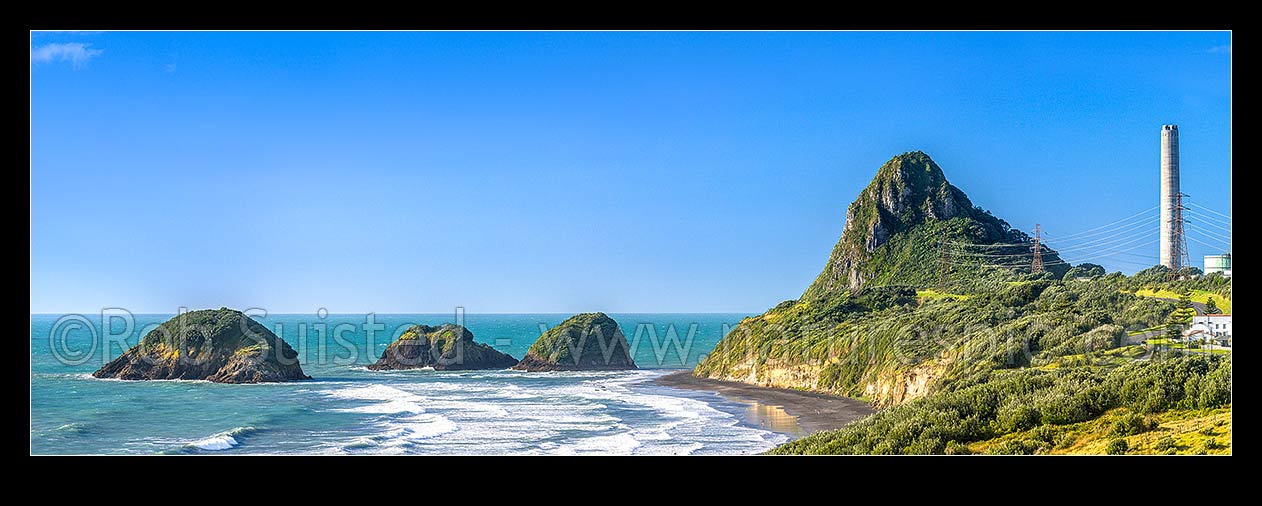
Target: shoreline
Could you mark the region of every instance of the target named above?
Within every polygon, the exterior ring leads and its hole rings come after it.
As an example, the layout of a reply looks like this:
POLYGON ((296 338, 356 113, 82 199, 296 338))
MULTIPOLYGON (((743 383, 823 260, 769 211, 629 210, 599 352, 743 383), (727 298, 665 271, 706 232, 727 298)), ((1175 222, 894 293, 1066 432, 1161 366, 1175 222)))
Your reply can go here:
POLYGON ((744 383, 694 377, 689 369, 664 375, 653 380, 653 384, 689 390, 714 392, 727 399, 738 402, 779 408, 796 419, 796 424, 807 434, 839 428, 874 413, 876 410, 863 401, 855 399, 814 392, 772 387, 764 387, 744 383))

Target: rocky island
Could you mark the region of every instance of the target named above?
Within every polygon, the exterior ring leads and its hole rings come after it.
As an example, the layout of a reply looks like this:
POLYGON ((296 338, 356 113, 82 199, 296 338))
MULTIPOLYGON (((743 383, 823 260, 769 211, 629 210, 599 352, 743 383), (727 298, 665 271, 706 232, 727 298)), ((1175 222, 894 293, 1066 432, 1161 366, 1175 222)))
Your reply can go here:
POLYGON ((461 325, 445 324, 441 326, 415 325, 410 328, 394 342, 389 345, 376 363, 368 366, 369 370, 398 370, 424 368, 428 367, 439 370, 504 369, 517 364, 517 360, 507 354, 498 351, 489 345, 475 342, 473 333, 461 325))
POLYGON ((545 332, 528 350, 524 358, 512 369, 530 371, 614 370, 638 369, 629 352, 629 345, 617 322, 601 312, 577 314, 545 332))
POLYGON ((312 379, 303 373, 296 350, 264 326, 241 312, 225 308, 214 310, 201 310, 188 312, 168 320, 144 336, 139 343, 94 373, 93 377, 129 380, 179 379, 189 380, 205 380, 221 383, 250 383, 277 382, 312 379))

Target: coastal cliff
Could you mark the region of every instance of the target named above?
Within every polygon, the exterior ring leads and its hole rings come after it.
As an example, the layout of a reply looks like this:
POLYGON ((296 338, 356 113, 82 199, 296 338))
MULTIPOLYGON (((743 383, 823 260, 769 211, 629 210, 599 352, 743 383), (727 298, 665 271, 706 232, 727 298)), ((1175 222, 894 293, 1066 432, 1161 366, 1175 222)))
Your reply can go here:
POLYGON ((221 308, 217 310, 190 311, 166 321, 144 336, 138 344, 93 373, 93 377, 129 380, 179 379, 190 380, 205 380, 221 383, 248 383, 279 382, 312 379, 303 373, 296 350, 264 326, 239 311, 221 308))

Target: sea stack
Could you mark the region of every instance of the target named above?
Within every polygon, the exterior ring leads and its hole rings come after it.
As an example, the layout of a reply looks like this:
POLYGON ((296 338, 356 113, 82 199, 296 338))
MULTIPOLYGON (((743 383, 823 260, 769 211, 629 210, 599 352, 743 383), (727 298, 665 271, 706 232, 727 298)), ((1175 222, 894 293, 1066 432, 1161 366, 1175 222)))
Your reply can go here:
POLYGON ((575 315, 545 332, 528 350, 524 358, 513 369, 528 371, 616 370, 638 369, 629 352, 629 345, 617 322, 600 312, 575 315))
POLYGON ((277 382, 312 379, 303 373, 296 350, 268 329, 240 311, 221 308, 217 310, 201 310, 184 313, 163 323, 143 337, 140 343, 93 373, 93 377, 129 380, 178 379, 191 380, 207 380, 220 383, 250 383, 277 382))
POLYGON ((475 342, 473 333, 461 325, 445 324, 441 326, 416 325, 411 327, 385 350, 377 362, 367 367, 371 370, 396 370, 426 368, 441 370, 503 369, 516 365, 517 360, 507 354, 498 351, 486 344, 475 342))

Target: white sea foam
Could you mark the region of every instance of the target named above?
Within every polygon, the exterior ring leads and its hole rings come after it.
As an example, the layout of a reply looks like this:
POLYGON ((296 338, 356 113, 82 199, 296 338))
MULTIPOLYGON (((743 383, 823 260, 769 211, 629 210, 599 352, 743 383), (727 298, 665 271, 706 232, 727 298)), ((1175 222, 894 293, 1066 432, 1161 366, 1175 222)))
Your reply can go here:
POLYGON ((363 401, 378 401, 372 404, 348 408, 340 408, 333 411, 381 414, 408 413, 424 413, 425 409, 420 405, 424 400, 418 396, 390 386, 378 384, 374 385, 346 388, 330 391, 325 393, 332 397, 343 399, 363 401))
POLYGON ((607 436, 598 436, 583 438, 572 444, 561 445, 549 452, 560 454, 582 454, 586 453, 608 455, 629 455, 643 443, 628 433, 621 433, 607 436))
POLYGON ((669 390, 641 384, 662 373, 653 371, 571 372, 528 376, 528 381, 518 374, 496 371, 472 375, 468 373, 445 373, 439 375, 417 375, 405 381, 391 381, 387 384, 344 384, 323 393, 334 399, 354 402, 330 410, 371 416, 362 422, 362 433, 346 435, 336 451, 354 453, 523 454, 616 454, 683 455, 695 453, 757 453, 788 437, 741 425, 739 415, 720 410, 700 398, 677 397, 669 390))
POLYGON ((325 392, 329 396, 346 399, 373 400, 393 400, 403 396, 410 396, 411 394, 390 386, 381 384, 369 384, 371 385, 349 387, 325 392))
POLYGON ((455 431, 457 427, 455 423, 443 416, 432 414, 424 414, 405 418, 397 424, 403 431, 402 438, 409 440, 425 439, 455 431))
POLYGON ((457 431, 457 424, 450 419, 439 414, 427 413, 423 404, 428 401, 421 396, 387 385, 376 384, 365 386, 343 388, 324 393, 334 398, 360 401, 377 401, 371 404, 347 408, 337 408, 332 411, 385 415, 378 418, 375 424, 381 432, 367 438, 357 437, 343 446, 345 450, 371 449, 381 453, 403 453, 405 448, 422 440, 457 431))
POLYGON ((237 446, 240 444, 237 438, 255 431, 255 427, 237 427, 230 430, 214 434, 205 438, 190 442, 187 446, 209 451, 216 451, 227 450, 237 446))
POLYGON ((200 449, 213 451, 222 450, 227 450, 240 444, 231 436, 215 436, 196 441, 189 445, 200 449))

